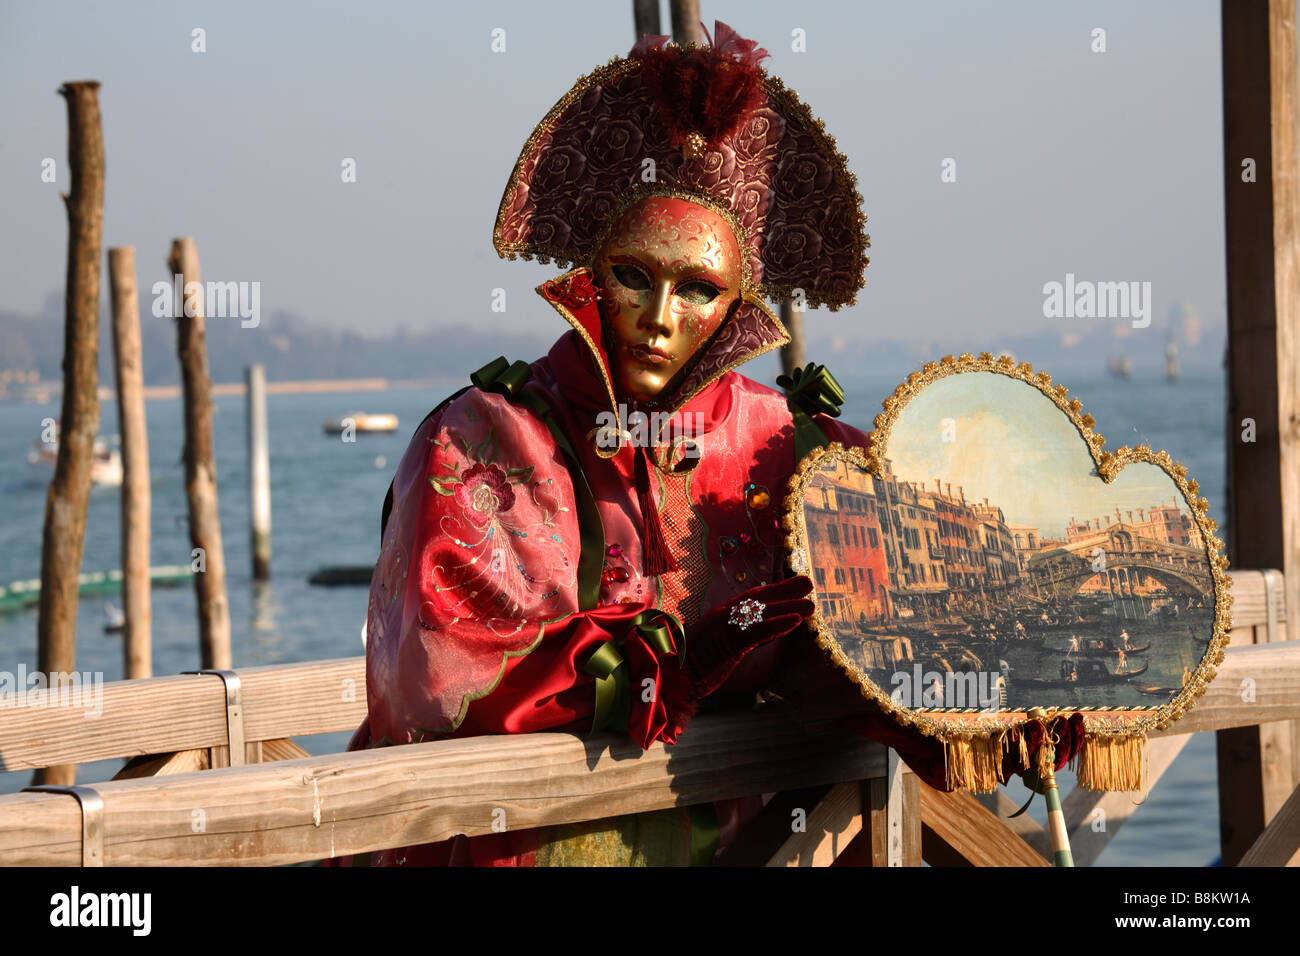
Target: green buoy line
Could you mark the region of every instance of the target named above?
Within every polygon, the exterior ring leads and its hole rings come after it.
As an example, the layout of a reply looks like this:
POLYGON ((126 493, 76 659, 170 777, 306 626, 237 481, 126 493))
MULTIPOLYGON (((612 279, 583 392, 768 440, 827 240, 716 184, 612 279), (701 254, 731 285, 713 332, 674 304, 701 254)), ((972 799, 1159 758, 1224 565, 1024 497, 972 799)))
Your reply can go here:
MULTIPOLYGON (((39 605, 41 585, 39 579, 31 579, 12 583, 0 588, 0 613, 17 611, 39 605)), ((118 569, 112 571, 82 573, 78 579, 78 594, 84 596, 89 596, 120 591, 123 577, 122 571, 118 569)), ((149 573, 151 584, 158 586, 177 585, 190 580, 194 573, 189 565, 171 565, 151 568, 149 573)))

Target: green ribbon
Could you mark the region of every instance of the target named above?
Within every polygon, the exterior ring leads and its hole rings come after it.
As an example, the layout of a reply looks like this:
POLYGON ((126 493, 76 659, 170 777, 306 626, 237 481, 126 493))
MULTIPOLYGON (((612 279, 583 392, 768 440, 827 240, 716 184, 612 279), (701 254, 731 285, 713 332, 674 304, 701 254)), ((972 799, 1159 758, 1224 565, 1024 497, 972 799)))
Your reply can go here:
POLYGON ((628 670, 627 665, 616 640, 611 639, 600 646, 583 666, 583 672, 595 677, 595 705, 593 714, 592 735, 619 723, 626 733, 630 713, 630 702, 628 670), (614 721, 616 715, 621 719, 614 721))
POLYGON ((531 376, 531 366, 523 361, 508 362, 503 355, 471 374, 470 379, 473 385, 483 390, 500 394, 511 400, 516 399, 531 376))
MULTIPOLYGON (((631 691, 627 664, 621 650, 626 637, 614 637, 600 645, 583 666, 583 672, 595 677, 595 704, 591 734, 607 729, 627 733, 631 709, 631 691)), ((677 655, 680 667, 684 661, 685 654, 680 652, 684 642, 682 625, 675 616, 659 609, 640 612, 630 623, 629 632, 634 628, 644 642, 661 657, 677 655)))
POLYGON ((777 384, 786 389, 788 404, 792 415, 796 463, 814 449, 827 446, 829 438, 812 417, 820 412, 832 417, 839 417, 844 399, 844 391, 832 374, 823 366, 812 362, 803 368, 797 368, 789 375, 782 375, 777 378, 777 384))
POLYGON ((845 396, 843 388, 825 366, 810 363, 802 369, 796 369, 789 375, 782 375, 777 378, 777 384, 786 389, 788 402, 811 416, 822 412, 834 418, 840 415, 845 396))

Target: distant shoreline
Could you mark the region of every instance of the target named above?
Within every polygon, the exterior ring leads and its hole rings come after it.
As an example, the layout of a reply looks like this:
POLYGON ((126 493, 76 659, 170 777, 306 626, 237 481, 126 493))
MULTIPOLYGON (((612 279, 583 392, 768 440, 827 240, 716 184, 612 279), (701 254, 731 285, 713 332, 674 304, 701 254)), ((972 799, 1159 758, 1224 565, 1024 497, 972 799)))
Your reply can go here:
MULTIPOLYGON (((430 389, 447 385, 447 381, 436 379, 391 380, 380 378, 331 379, 267 382, 267 395, 277 395, 424 389, 430 389)), ((41 385, 27 386, 23 392, 9 395, 6 401, 14 403, 45 404, 60 398, 61 383, 52 382, 46 387, 41 385)), ((145 385, 142 396, 147 400, 173 400, 181 398, 181 385, 145 385)), ((216 383, 212 387, 213 397, 246 395, 247 387, 245 382, 216 383)), ((116 401, 116 390, 108 387, 100 387, 97 394, 101 402, 116 401)))

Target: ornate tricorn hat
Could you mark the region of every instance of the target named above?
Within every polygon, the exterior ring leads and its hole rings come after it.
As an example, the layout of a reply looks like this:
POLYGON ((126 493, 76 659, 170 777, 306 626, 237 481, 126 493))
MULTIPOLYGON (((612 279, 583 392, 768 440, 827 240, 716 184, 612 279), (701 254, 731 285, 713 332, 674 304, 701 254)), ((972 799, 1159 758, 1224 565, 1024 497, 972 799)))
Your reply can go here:
POLYGON ((501 257, 552 260, 566 267, 589 264, 607 231, 628 204, 650 195, 670 195, 705 203, 730 221, 747 259, 743 283, 747 309, 763 309, 760 297, 781 300, 800 290, 809 307, 851 305, 863 284, 869 243, 856 180, 831 136, 794 93, 758 65, 769 54, 718 21, 709 46, 667 44, 667 37, 643 37, 629 53, 579 79, 542 120, 525 144, 505 190, 494 229, 494 245, 501 257))

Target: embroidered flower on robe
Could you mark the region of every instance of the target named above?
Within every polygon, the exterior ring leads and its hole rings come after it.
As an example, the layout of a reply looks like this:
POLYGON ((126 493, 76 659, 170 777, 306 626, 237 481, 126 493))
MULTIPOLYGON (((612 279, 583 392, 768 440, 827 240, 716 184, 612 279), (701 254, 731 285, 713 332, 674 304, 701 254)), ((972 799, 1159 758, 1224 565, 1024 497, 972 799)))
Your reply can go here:
POLYGON ((456 485, 454 491, 457 502, 463 509, 466 517, 474 523, 481 526, 486 524, 498 514, 510 511, 515 503, 515 493, 504 470, 498 466, 476 463, 463 473, 460 484, 456 485))

